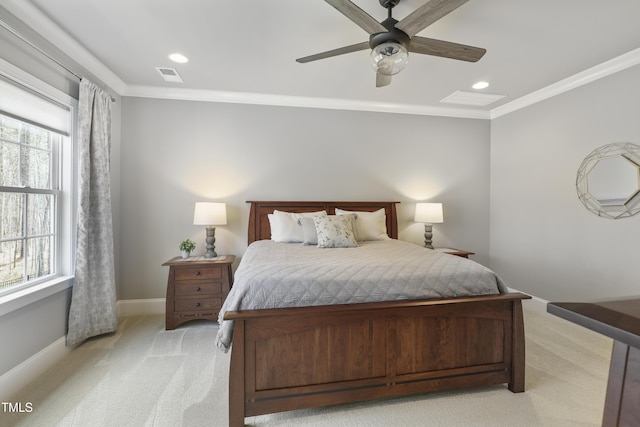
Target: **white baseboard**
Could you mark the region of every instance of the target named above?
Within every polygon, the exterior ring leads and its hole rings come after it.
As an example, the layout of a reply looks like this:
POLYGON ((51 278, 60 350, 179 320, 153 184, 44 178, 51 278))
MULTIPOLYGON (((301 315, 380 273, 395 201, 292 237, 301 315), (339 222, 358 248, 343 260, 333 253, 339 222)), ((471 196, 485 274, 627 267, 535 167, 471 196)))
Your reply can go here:
MULTIPOLYGON (((0 376, 0 402, 10 402, 11 397, 27 385, 70 353, 72 349, 66 347, 66 336, 58 339, 48 346, 21 363, 4 374, 0 376)), ((122 300, 117 301, 116 308, 117 316, 121 317, 138 315, 165 314, 165 298, 159 298, 157 299, 122 300)))
POLYGON ((164 298, 157 298, 153 299, 117 300, 116 311, 118 317, 123 317, 139 315, 145 315, 164 314, 166 301, 164 298))
POLYGON ((66 347, 66 337, 62 337, 57 340, 42 350, 32 356, 0 377, 0 401, 7 402, 20 390, 70 353, 72 349, 66 347))

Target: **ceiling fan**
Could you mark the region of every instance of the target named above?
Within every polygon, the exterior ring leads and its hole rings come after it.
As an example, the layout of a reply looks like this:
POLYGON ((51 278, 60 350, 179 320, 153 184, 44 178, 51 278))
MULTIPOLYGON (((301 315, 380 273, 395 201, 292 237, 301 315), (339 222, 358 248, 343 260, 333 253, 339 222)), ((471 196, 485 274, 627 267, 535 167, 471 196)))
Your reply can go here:
POLYGON ((469 0, 430 0, 400 21, 395 20, 392 16, 392 10, 401 0, 379 0, 380 5, 388 10, 388 18, 380 23, 350 0, 324 0, 371 35, 368 41, 296 59, 300 63, 305 63, 362 50, 371 49, 371 62, 376 74, 376 86, 381 87, 391 84, 391 76, 402 70, 408 61, 408 52, 431 55, 471 62, 476 62, 486 53, 486 49, 443 41, 414 35, 452 11, 463 5, 469 0))

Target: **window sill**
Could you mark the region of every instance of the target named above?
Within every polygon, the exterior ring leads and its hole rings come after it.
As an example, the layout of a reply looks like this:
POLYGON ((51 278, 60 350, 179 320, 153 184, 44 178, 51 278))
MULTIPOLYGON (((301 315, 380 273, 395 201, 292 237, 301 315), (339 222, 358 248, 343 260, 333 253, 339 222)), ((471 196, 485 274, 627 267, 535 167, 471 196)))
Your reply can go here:
POLYGON ((44 299, 52 295, 65 290, 71 287, 73 283, 73 276, 63 276, 14 292, 0 297, 0 317, 31 304, 44 299))

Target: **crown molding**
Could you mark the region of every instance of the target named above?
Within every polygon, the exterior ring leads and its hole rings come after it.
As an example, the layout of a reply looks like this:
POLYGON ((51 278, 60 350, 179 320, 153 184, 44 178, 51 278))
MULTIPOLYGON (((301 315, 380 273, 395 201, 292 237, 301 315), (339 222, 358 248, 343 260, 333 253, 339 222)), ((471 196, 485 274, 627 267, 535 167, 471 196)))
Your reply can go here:
POLYGON ((512 101, 487 111, 478 109, 438 107, 395 103, 388 103, 328 98, 301 97, 252 93, 158 87, 154 86, 127 86, 122 95, 124 96, 211 102, 219 102, 329 109, 379 112, 491 120, 519 110, 640 64, 640 47, 631 51, 512 101))
POLYGON ((537 103, 595 81, 640 64, 640 47, 629 52, 595 66, 529 94, 490 110, 490 119, 494 119, 537 103))
POLYGON ((121 79, 77 41, 62 29, 30 2, 21 0, 0 0, 0 4, 12 14, 39 34, 66 55, 81 68, 92 74, 103 83, 108 86, 120 96, 127 86, 121 79))
POLYGON ((81 67, 93 75, 121 96, 156 98, 163 99, 235 103, 344 110, 437 116, 492 120, 616 73, 634 66, 640 64, 640 48, 636 49, 507 103, 489 110, 436 106, 432 106, 330 98, 320 98, 208 90, 185 89, 172 87, 140 86, 128 85, 92 54, 33 5, 29 2, 18 0, 0 0, 1 5, 48 40, 81 67))
POLYGON ((395 103, 327 98, 291 96, 267 94, 221 91, 176 88, 172 87, 142 86, 128 86, 122 95, 128 97, 137 97, 210 102, 234 103, 278 106, 362 111, 435 116, 478 119, 489 119, 489 111, 483 110, 425 106, 395 103))

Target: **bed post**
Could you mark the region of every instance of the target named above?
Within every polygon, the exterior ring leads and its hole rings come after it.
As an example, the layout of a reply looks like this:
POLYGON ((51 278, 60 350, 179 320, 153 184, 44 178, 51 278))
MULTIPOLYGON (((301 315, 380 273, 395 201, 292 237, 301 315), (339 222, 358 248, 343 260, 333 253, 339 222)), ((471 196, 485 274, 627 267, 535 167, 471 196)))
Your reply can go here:
POLYGON ((507 387, 514 393, 524 392, 525 388, 525 344, 524 325, 522 303, 522 299, 516 299, 512 301, 512 334, 513 338, 511 346, 512 351, 511 370, 511 377, 507 387))
POLYGON ((249 244, 255 241, 257 237, 256 236, 256 229, 258 220, 256 217, 256 202, 247 202, 251 204, 250 205, 250 210, 248 224, 248 242, 249 244))
POLYGON ((400 203, 398 202, 393 202, 390 207, 391 215, 390 225, 389 230, 389 236, 393 238, 398 238, 398 229, 397 214, 396 203, 400 203))
POLYGON ((229 391, 228 395, 229 401, 229 427, 243 427, 245 415, 245 362, 244 358, 245 354, 244 343, 245 339, 244 334, 244 320, 235 320, 234 329, 234 335, 232 343, 230 367, 230 371, 233 375, 229 375, 229 391))

